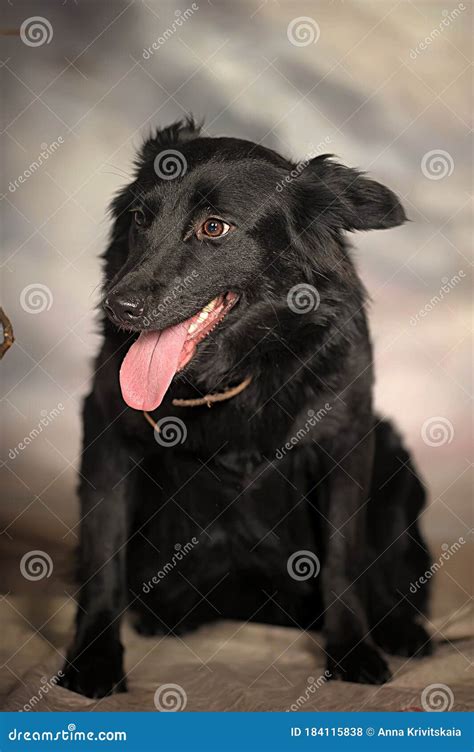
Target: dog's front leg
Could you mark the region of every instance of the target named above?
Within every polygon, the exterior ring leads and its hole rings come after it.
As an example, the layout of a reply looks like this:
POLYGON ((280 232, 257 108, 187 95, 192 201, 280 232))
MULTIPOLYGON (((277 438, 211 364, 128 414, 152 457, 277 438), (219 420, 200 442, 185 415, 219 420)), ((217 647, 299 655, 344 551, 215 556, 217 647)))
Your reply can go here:
POLYGON ((373 435, 370 431, 362 440, 355 440, 350 451, 347 446, 333 457, 336 463, 329 477, 329 538, 323 574, 323 587, 325 611, 324 620, 327 639, 327 668, 332 678, 355 682, 379 684, 390 679, 390 672, 386 663, 370 640, 366 609, 364 570, 367 566, 366 541, 367 496, 371 478, 373 455, 373 435))
POLYGON ((123 650, 120 640, 120 618, 126 607, 126 577, 125 564, 128 533, 128 502, 131 461, 115 434, 115 428, 100 417, 100 412, 91 395, 86 401, 84 412, 84 446, 81 473, 80 567, 81 587, 79 592, 75 638, 67 657, 61 684, 65 687, 90 697, 99 697, 126 689, 123 673, 123 650))

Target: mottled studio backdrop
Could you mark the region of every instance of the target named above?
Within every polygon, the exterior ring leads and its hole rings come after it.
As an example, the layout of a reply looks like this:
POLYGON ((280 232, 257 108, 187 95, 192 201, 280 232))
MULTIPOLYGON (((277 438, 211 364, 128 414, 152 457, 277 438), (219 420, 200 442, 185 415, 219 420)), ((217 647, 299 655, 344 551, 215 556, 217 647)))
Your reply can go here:
MULTIPOLYGON (((2 304, 14 323, 16 342, 1 363, 3 425, 1 518, 5 549, 22 551, 25 539, 48 552, 63 541, 72 546, 77 542, 76 466, 80 444, 79 408, 90 383, 92 358, 98 347, 94 318, 102 252, 109 228, 105 210, 112 195, 127 179, 135 149, 152 127, 167 124, 190 112, 206 120, 206 134, 246 137, 296 158, 329 151, 391 186, 402 198, 412 222, 394 230, 353 236, 359 269, 372 297, 371 316, 377 371, 376 401, 379 409, 397 420, 429 484, 431 504, 422 521, 433 547, 450 544, 468 532, 470 487, 470 246, 471 226, 470 58, 471 3, 370 1, 320 2, 253 0, 248 2, 205 0, 176 2, 104 0, 11 1, 3 2, 1 75, 2 109, 2 304)), ((467 595, 454 589, 454 598, 462 603, 467 595)))

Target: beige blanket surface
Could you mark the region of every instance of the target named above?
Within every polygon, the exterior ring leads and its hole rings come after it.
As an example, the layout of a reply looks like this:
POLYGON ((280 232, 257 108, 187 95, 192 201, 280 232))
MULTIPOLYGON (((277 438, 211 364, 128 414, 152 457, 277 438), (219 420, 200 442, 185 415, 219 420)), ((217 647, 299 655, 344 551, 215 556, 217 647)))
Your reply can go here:
MULTIPOLYGON (((52 576, 39 582, 27 582, 21 577, 11 576, 8 593, 0 604, 2 619, 2 705, 4 710, 65 711, 153 711, 163 706, 160 700, 190 711, 232 711, 323 710, 332 711, 393 710, 439 708, 439 703, 454 710, 474 709, 472 679, 473 615, 466 599, 469 571, 466 553, 459 551, 437 576, 433 602, 434 614, 428 625, 436 642, 435 655, 417 660, 389 659, 394 676, 391 682, 381 687, 324 681, 324 656, 321 634, 263 625, 225 622, 202 628, 184 639, 169 637, 158 639, 138 636, 126 619, 123 632, 129 693, 92 701, 56 686, 53 678, 61 668, 64 648, 71 638, 76 586, 70 577, 72 559, 70 550, 59 550, 55 555, 55 568, 52 576), (167 696, 163 684, 177 685, 167 696)), ((11 561, 6 571, 19 571, 11 561)), ((16 560, 19 552, 12 549, 11 554, 16 560)))

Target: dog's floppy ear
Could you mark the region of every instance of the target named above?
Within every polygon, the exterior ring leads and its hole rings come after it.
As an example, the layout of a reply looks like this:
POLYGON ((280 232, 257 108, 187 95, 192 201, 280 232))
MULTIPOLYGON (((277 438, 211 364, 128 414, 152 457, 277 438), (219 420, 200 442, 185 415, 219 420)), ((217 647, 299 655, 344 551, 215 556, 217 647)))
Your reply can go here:
POLYGON ((394 193, 384 185, 367 178, 358 170, 346 167, 334 161, 329 154, 312 159, 305 171, 304 175, 308 174, 313 184, 313 196, 317 209, 320 209, 322 220, 348 231, 359 230, 386 229, 400 225, 407 220, 403 207, 394 193))

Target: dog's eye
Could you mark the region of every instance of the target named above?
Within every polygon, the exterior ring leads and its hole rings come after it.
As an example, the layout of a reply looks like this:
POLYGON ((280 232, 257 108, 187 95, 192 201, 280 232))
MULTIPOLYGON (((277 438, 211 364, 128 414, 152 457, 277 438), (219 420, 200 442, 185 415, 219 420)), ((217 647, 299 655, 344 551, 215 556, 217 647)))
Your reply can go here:
POLYGON ((198 237, 217 238, 222 236, 226 234, 230 229, 230 225, 222 220, 215 218, 209 218, 202 224, 197 233, 198 237))
POLYGON ((144 226, 146 223, 146 217, 144 213, 141 209, 138 209, 133 211, 133 218, 136 225, 140 227, 144 226))

